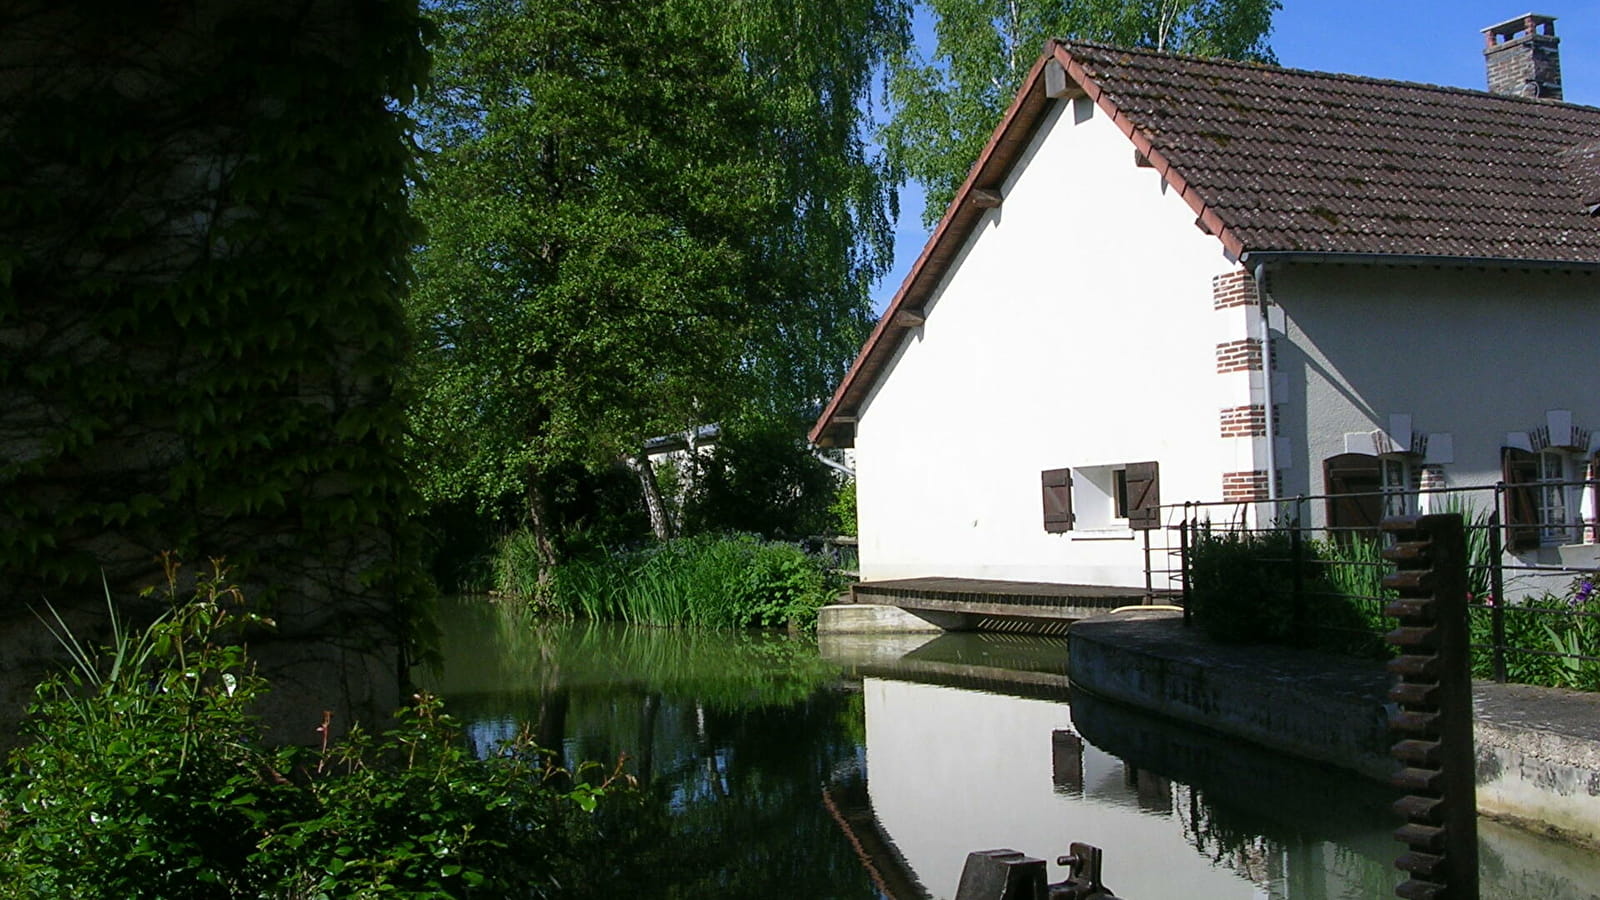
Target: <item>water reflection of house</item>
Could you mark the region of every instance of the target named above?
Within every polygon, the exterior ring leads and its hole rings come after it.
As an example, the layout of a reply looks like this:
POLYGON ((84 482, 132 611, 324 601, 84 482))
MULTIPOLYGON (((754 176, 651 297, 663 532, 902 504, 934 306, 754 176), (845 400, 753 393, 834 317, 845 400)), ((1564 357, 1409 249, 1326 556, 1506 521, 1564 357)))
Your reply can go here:
MULTIPOLYGON (((813 432, 814 442, 857 449, 862 576, 869 580, 934 576, 1118 585, 1143 583, 1142 533, 1160 525, 1160 500, 1230 500, 1523 481, 1531 486, 1517 510, 1548 545, 1575 542, 1580 480, 1600 441, 1600 397, 1580 374, 1593 366, 1587 335, 1600 332, 1600 109, 1561 103, 1553 19, 1531 15, 1487 30, 1491 93, 1060 42, 1049 45, 813 432)), ((1357 505, 1318 505, 1317 521, 1363 515, 1357 505)))
POLYGON ((1356 853, 1366 869, 1387 876, 1388 831, 1381 827, 1368 830, 1382 847, 1375 856, 1321 840, 1278 841, 1237 827, 1238 816, 1219 820, 1212 806, 1196 789, 1127 763, 1077 736, 1069 707, 1062 701, 975 692, 903 680, 869 678, 864 681, 867 722, 867 790, 871 813, 893 855, 878 854, 876 860, 903 860, 906 872, 933 897, 953 897, 967 852, 1007 846, 1050 861, 1052 881, 1066 876, 1053 862, 1071 840, 1092 842, 1106 851, 1106 883, 1122 896, 1199 898, 1315 897, 1291 890, 1290 885, 1341 883, 1322 870, 1328 860, 1356 853))

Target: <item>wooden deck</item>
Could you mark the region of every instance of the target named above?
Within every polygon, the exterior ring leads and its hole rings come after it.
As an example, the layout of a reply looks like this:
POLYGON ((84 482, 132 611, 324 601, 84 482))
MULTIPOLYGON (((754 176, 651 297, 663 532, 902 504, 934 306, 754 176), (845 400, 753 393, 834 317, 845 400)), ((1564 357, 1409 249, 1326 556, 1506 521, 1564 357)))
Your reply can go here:
POLYGON ((959 578, 929 577, 856 583, 851 590, 851 602, 897 606, 926 617, 949 630, 1009 631, 1063 635, 1072 621, 1098 615, 1119 607, 1149 603, 1142 587, 1115 587, 959 578))

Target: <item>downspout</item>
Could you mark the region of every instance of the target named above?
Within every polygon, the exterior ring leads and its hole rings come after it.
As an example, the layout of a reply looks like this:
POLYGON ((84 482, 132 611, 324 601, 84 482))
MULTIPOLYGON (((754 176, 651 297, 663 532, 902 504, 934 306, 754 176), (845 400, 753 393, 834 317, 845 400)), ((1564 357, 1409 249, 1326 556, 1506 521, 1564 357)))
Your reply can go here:
POLYGON ((855 474, 854 470, 832 459, 827 457, 823 450, 815 445, 810 446, 812 456, 826 466, 837 471, 850 478, 854 478, 855 474))
POLYGON ((1275 504, 1278 499, 1276 453, 1276 438, 1277 428, 1273 384, 1273 359, 1268 295, 1265 289, 1266 263, 1262 261, 1255 263, 1253 274, 1259 312, 1264 410, 1266 480, 1268 501, 1275 504))

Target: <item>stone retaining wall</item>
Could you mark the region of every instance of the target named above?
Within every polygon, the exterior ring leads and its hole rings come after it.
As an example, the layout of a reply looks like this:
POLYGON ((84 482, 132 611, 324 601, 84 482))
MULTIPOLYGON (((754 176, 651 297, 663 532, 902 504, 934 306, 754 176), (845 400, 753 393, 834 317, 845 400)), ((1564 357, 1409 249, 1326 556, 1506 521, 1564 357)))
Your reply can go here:
MULTIPOLYGON (((1221 646, 1182 626, 1180 613, 1133 611, 1076 622, 1069 634, 1069 670, 1074 688, 1281 752, 1343 768, 1386 783, 1397 765, 1390 758, 1385 706, 1389 677, 1380 665, 1289 648, 1221 646)), ((1478 806, 1480 813, 1578 843, 1600 846, 1600 696, 1555 690, 1478 682, 1474 687, 1478 806)))

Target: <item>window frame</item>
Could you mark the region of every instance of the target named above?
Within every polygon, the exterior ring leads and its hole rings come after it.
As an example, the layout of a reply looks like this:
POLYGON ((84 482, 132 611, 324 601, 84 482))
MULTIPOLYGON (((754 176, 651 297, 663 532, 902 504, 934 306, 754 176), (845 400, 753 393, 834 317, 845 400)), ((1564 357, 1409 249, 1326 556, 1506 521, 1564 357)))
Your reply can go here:
POLYGON ((1547 447, 1536 454, 1535 511, 1538 517, 1540 546, 1561 546, 1576 543, 1576 536, 1581 534, 1572 513, 1577 504, 1572 492, 1581 489, 1572 476, 1575 461, 1572 452, 1547 447))
POLYGON ((1048 533, 1076 532, 1080 535, 1111 532, 1129 532, 1158 528, 1160 524, 1159 465, 1156 460, 1099 466, 1088 466, 1042 470, 1041 475, 1044 515, 1043 529, 1048 533))
POLYGON ((1397 453, 1378 454, 1379 484, 1381 495, 1381 512, 1384 517, 1416 515, 1419 509, 1418 498, 1419 489, 1416 468, 1410 455, 1397 453))
POLYGON ((1537 451, 1505 445, 1502 449, 1502 482, 1505 488, 1503 515, 1505 549, 1518 551, 1583 544, 1585 536, 1584 511, 1581 507, 1584 480, 1588 479, 1593 456, 1571 448, 1546 447, 1537 451))

